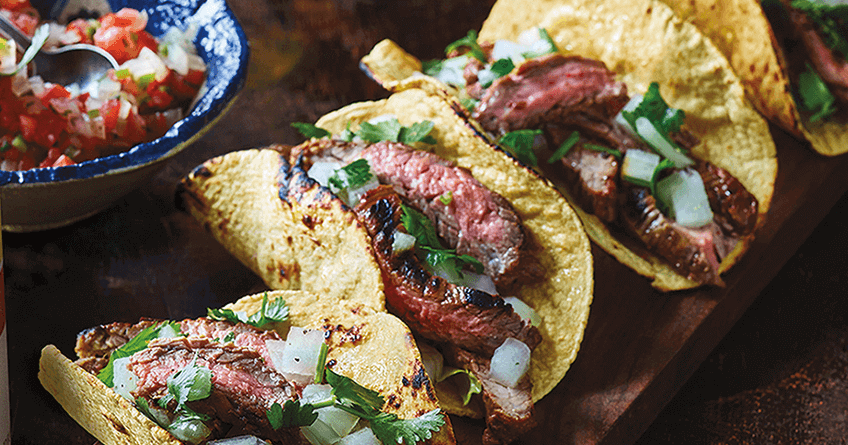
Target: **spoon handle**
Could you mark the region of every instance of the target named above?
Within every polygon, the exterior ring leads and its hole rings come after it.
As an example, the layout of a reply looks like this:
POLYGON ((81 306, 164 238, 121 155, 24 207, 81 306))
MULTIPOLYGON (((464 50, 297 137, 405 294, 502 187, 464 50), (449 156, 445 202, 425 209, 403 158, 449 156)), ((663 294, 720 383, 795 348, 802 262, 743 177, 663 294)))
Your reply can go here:
POLYGON ((22 53, 31 45, 31 39, 16 26, 4 15, 0 13, 0 33, 2 33, 16 42, 17 50, 22 53))

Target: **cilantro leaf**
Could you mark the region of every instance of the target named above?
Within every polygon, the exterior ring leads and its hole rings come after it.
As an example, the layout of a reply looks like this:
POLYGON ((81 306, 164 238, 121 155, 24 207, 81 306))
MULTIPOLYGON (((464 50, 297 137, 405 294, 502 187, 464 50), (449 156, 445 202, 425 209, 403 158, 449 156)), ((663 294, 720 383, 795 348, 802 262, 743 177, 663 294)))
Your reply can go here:
POLYGON ((632 111, 623 111, 622 115, 632 128, 636 128, 635 122, 638 117, 646 117, 654 126, 659 131, 665 134, 679 132, 685 118, 685 114, 682 110, 670 108, 660 94, 659 90, 659 86, 657 82, 652 82, 639 105, 632 111))
POLYGON ((336 192, 346 188, 355 188, 368 182, 373 177, 367 160, 360 158, 337 170, 328 178, 328 183, 333 187, 336 192))
POLYGON ((440 414, 440 410, 437 408, 417 417, 409 419, 400 419, 395 414, 385 413, 381 413, 370 420, 371 428, 377 438, 384 444, 397 444, 402 442, 408 445, 413 445, 432 437, 432 433, 437 431, 445 424, 444 417, 440 414))
POLYGON ((542 134, 542 130, 523 129, 507 133, 500 137, 497 142, 506 148, 518 158, 521 162, 536 167, 538 163, 535 153, 533 150, 536 136, 542 134))
POLYGON ((579 132, 573 131, 566 140, 562 143, 548 160, 548 163, 551 164, 565 157, 568 153, 576 144, 579 140, 580 136, 579 132))
POLYGON ((323 129, 312 124, 299 122, 291 123, 291 126, 298 130, 304 137, 309 138, 316 138, 318 139, 331 136, 331 133, 327 130, 323 129))
POLYGON ((248 317, 243 313, 224 308, 218 309, 207 308, 207 316, 215 320, 229 321, 235 323, 244 323, 256 327, 261 327, 268 323, 285 321, 288 317, 289 310, 284 299, 278 298, 269 304, 267 292, 263 296, 262 306, 259 311, 248 317))
POLYGON ((187 402, 205 399, 211 394, 211 371, 209 368, 197 365, 196 362, 197 357, 196 354, 191 363, 178 371, 167 378, 168 396, 160 400, 175 399, 179 407, 183 407, 187 402))
POLYGON ((453 195, 451 191, 449 191, 439 196, 439 200, 443 205, 448 206, 453 202, 453 195))
POLYGON ((420 212, 410 206, 402 205, 401 222, 409 234, 416 238, 416 245, 425 255, 425 262, 434 267, 441 266, 455 275, 462 276, 461 269, 467 264, 474 268, 475 272, 479 273, 483 272, 483 265, 475 258, 468 255, 458 255, 454 250, 443 247, 431 220, 420 212))
POLYGON ((480 84, 483 88, 488 88, 496 80, 510 73, 515 67, 513 61, 509 58, 504 58, 496 61, 492 64, 481 70, 477 73, 480 84))
POLYGON ((287 400, 282 407, 277 401, 266 412, 267 417, 273 429, 278 429, 288 427, 307 426, 312 424, 319 417, 312 404, 305 404, 301 405, 299 401, 287 400))
POLYGON ((810 118, 810 123, 829 118, 837 109, 834 97, 824 82, 814 70, 808 64, 807 69, 799 75, 798 90, 803 105, 805 109, 813 114, 810 118))
POLYGON ((340 405, 344 407, 350 408, 356 411, 352 413, 364 418, 378 415, 384 403, 384 398, 376 391, 363 387, 350 378, 338 374, 327 368, 325 371, 326 380, 332 387, 332 394, 337 398, 336 405, 340 405))
POLYGON ((623 155, 619 150, 614 149, 607 147, 595 144, 584 144, 584 148, 595 151, 611 154, 618 159, 622 159, 623 155))
POLYGON ((453 52, 462 48, 467 48, 472 56, 484 63, 487 62, 485 54, 480 46, 477 42, 478 33, 474 30, 469 30, 466 36, 451 43, 445 48, 445 54, 449 55, 453 52))
POLYGON ((435 145, 436 141, 432 136, 428 135, 434 127, 434 123, 430 121, 424 121, 415 123, 409 127, 405 127, 401 125, 397 118, 390 118, 376 123, 364 122, 360 124, 360 129, 353 134, 366 141, 374 143, 383 141, 400 142, 405 144, 409 144, 417 142, 423 142, 435 145))
POLYGON ((399 136, 398 142, 406 144, 410 144, 418 142, 424 142, 430 144, 436 144, 437 141, 431 136, 428 135, 431 132, 435 125, 432 121, 426 120, 425 121, 417 122, 408 127, 402 127, 399 136))
POLYGON ((109 387, 114 387, 114 360, 121 358, 128 357, 147 348, 149 341, 158 337, 161 330, 164 326, 169 325, 178 333, 180 330, 179 323, 171 322, 164 322, 158 325, 152 325, 147 327, 140 332, 126 343, 111 353, 109 363, 97 375, 98 379, 109 387))

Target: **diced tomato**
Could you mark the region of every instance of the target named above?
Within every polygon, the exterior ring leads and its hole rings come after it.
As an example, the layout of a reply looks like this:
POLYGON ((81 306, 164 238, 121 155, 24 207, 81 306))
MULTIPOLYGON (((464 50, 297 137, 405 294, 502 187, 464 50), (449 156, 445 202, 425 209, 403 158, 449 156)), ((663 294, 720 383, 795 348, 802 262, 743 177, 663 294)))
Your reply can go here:
POLYGON ((38 123, 36 119, 30 116, 26 115, 20 115, 18 118, 20 123, 20 127, 21 133, 23 138, 28 141, 32 141, 37 133, 38 129, 38 123))
POLYGON ((81 43, 94 44, 93 37, 96 30, 99 26, 99 22, 91 19, 84 19, 80 18, 74 20, 67 25, 66 30, 71 33, 76 34, 79 38, 81 43))
POLYGON ((31 8, 26 8, 17 12, 12 12, 10 19, 19 29, 29 36, 33 36, 40 20, 35 9, 31 8))
POLYGON ((13 11, 17 11, 26 8, 33 8, 29 0, 0 0, 0 8, 7 9, 13 11))
POLYGON ((114 56, 118 63, 137 57, 143 47, 147 47, 156 52, 158 47, 155 39, 143 29, 146 25, 146 20, 135 10, 125 8, 117 13, 107 14, 100 19, 100 28, 96 30, 93 37, 94 43, 114 56))
POLYGON ((22 153, 19 163, 19 170, 28 170, 36 167, 36 163, 30 154, 26 153, 22 153))
POLYGON ((50 101, 51 99, 55 99, 62 98, 67 99, 71 98, 71 94, 66 88, 61 85, 55 84, 46 84, 48 85, 40 98, 42 103, 45 107, 49 107, 50 101))
POLYGON ((107 101, 100 107, 100 114, 103 118, 107 133, 113 132, 116 128, 120 109, 120 100, 116 98, 107 101))
POLYGON ((74 165, 75 163, 72 159, 64 154, 61 154, 51 166, 56 167, 74 165))

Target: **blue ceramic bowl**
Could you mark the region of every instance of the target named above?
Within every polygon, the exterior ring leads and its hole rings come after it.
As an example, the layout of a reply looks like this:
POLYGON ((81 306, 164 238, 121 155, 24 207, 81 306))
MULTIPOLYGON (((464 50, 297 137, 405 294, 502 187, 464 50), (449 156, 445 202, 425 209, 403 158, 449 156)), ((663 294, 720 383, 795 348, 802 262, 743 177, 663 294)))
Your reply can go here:
MULTIPOLYGON (((228 109, 243 86, 246 78, 249 51, 247 38, 225 0, 108 0, 113 12, 125 7, 148 11, 149 19, 147 31, 157 37, 173 26, 185 27, 193 21, 200 27, 194 43, 207 65, 207 79, 193 108, 163 136, 153 141, 137 145, 126 152, 68 166, 10 172, 0 171, 0 197, 2 226, 3 230, 17 232, 37 231, 64 226, 97 213, 149 180, 164 166, 164 162, 203 135, 228 109)), ((43 4, 52 6, 40 8, 45 17, 58 17, 61 12, 54 2, 34 1, 36 8, 43 4)), ((66 7, 73 7, 74 0, 69 0, 66 7)))

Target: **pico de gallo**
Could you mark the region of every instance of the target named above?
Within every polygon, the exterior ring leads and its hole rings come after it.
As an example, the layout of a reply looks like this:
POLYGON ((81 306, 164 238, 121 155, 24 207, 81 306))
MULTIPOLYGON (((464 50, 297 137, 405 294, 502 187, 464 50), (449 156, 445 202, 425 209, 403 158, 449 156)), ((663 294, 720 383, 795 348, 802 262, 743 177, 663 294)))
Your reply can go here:
MULTIPOLYGON (((206 67, 192 44, 194 29, 180 30, 174 27, 158 39, 145 31, 148 18, 146 12, 125 8, 96 19, 76 19, 65 25, 49 22, 45 48, 77 43, 94 44, 109 52, 121 65, 84 90, 77 85, 60 85, 46 82, 37 76, 29 76, 27 68, 17 69, 21 63, 14 42, 0 37, 0 170, 22 170, 69 165, 122 152, 140 143, 161 137, 181 117, 198 92, 206 76, 206 67)), ((0 0, 0 12, 10 18, 22 31, 31 36, 44 27, 37 11, 28 0, 0 0)))

